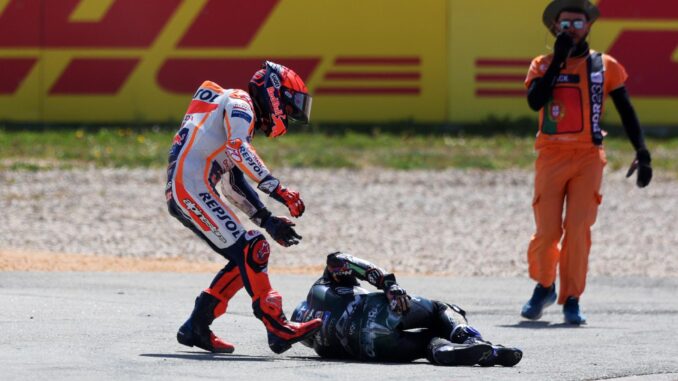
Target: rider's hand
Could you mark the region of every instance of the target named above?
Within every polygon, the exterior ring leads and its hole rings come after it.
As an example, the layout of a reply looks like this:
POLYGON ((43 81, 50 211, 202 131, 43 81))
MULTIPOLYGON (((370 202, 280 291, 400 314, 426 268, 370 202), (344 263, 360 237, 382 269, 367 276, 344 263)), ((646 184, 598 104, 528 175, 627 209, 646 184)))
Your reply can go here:
POLYGON ((275 241, 284 247, 288 247, 299 243, 302 238, 292 227, 296 225, 292 221, 285 217, 271 216, 263 222, 262 226, 275 241))
POLYGON ((410 297, 403 288, 396 284, 391 284, 385 291, 391 310, 397 313, 404 314, 408 312, 410 308, 410 297))
POLYGON ((305 205, 298 192, 290 190, 282 186, 279 180, 269 174, 258 184, 258 188, 269 195, 276 200, 286 205, 289 210, 292 217, 300 217, 305 210, 305 205))
POLYGON ((279 185, 271 194, 272 197, 286 205, 292 217, 300 217, 304 213, 305 209, 305 205, 298 192, 285 188, 279 185))
POLYGON ((566 32, 562 32, 557 35, 554 46, 554 56, 553 61, 559 64, 564 63, 571 53, 574 48, 574 41, 570 35, 566 32))
POLYGON ((636 158, 632 163, 627 173, 626 178, 630 177, 637 169, 638 173, 636 183, 638 187, 642 188, 648 185, 652 178, 653 173, 651 165, 651 155, 647 149, 643 148, 644 149, 639 149, 636 153, 636 158))

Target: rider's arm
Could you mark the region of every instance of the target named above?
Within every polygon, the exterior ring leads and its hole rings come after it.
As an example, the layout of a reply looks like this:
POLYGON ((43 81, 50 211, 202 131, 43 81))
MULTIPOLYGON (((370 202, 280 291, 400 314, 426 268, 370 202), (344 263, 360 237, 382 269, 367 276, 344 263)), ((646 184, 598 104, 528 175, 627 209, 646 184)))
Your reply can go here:
POLYGON ((281 182, 272 175, 251 144, 251 135, 254 128, 254 113, 247 101, 236 99, 227 103, 224 116, 224 125, 227 135, 227 149, 235 166, 257 184, 257 188, 279 202, 287 206, 292 216, 297 217, 301 216, 305 210, 305 206, 298 193, 282 186, 281 182))
POLYGON ((259 226, 262 226, 262 222, 271 214, 260 199, 257 193, 247 181, 239 168, 233 167, 227 177, 222 178, 222 193, 231 203, 235 205, 249 217, 259 226))
POLYGON ((371 263, 362 259, 340 252, 328 254, 325 275, 330 279, 339 282, 346 278, 354 277, 368 282, 379 289, 386 290, 396 282, 395 274, 387 273, 382 269, 371 263))
POLYGON ((231 160, 238 169, 253 181, 259 184, 270 174, 270 172, 253 147, 250 142, 252 132, 254 128, 254 114, 248 102, 238 99, 232 99, 226 104, 224 114, 224 126, 227 137, 227 150, 231 160))

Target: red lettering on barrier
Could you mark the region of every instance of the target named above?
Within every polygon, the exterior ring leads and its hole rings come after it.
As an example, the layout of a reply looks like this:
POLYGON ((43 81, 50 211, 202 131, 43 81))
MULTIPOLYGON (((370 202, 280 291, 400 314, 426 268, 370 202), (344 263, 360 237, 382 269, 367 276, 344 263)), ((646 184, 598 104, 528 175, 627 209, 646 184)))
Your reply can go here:
POLYGON ((231 0, 210 0, 203 8, 198 16, 179 43, 179 48, 214 47, 247 47, 280 0, 259 0, 253 1, 231 0))
MULTIPOLYGON (((678 31, 648 30, 623 30, 609 49, 609 53, 620 61, 626 68, 629 74, 627 85, 632 95, 651 97, 678 97, 678 78, 674 75, 678 70, 678 64, 673 59, 673 55, 678 46, 678 31)), ((599 6, 603 20, 678 20, 678 3, 674 0, 643 0, 642 5, 636 0, 600 0, 599 6)))
MULTIPOLYGON (((246 88, 247 84, 254 72, 260 68, 264 58, 222 58, 210 59, 188 58, 173 58, 166 61, 160 69, 157 76, 158 84, 166 91, 177 93, 193 93, 203 81, 208 80, 214 81, 224 88, 246 88)), ((304 79, 309 78, 320 61, 320 58, 268 58, 276 62, 289 67, 299 74, 304 79)))
POLYGON ((100 58, 80 58, 73 59, 49 92, 50 95, 81 95, 86 94, 109 95, 116 94, 129 76, 136 66, 139 60, 138 58, 110 58, 106 59, 100 58))
POLYGON ((37 60, 34 58, 0 58, 0 94, 13 94, 18 88, 33 67, 37 60))
POLYGON ((419 87, 329 87, 319 87, 316 92, 316 94, 331 95, 418 95, 421 91, 419 87))
POLYGON ((343 57, 337 57, 335 60, 335 65, 341 66, 346 65, 419 65, 421 61, 420 57, 406 56, 408 57, 362 57, 347 56, 343 57))
POLYGON ((0 14, 0 47, 36 47, 40 46, 41 21, 41 6, 42 2, 39 0, 11 0, 0 14))
POLYGON ((678 18, 678 5, 675 0, 643 0, 642 5, 640 0, 601 0, 598 5, 602 17, 606 19, 674 19, 678 18))
POLYGON ((421 76, 419 72, 338 72, 330 72, 326 73, 325 78, 327 80, 397 80, 419 80, 421 76))
POLYGON ((180 0, 116 0, 100 22, 69 22, 69 18, 80 0, 11 0, 0 16, 0 47, 147 47, 151 45, 180 3, 180 0))
POLYGON ((678 47, 678 31, 623 31, 608 52, 624 65, 629 74, 627 86, 631 94, 640 96, 673 97, 678 97, 678 77, 674 74, 678 72, 678 63, 673 60, 673 55, 678 47))

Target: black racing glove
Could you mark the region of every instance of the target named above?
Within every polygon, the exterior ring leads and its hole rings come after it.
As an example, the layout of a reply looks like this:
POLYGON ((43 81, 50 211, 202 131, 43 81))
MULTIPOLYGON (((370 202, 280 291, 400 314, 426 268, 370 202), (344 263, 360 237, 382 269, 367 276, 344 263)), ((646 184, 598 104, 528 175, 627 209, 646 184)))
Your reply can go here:
POLYGON ((554 56, 553 61, 560 65, 564 63, 574 49, 574 41, 568 33, 562 32, 557 35, 554 46, 554 56))
POLYGON ((275 241, 284 247, 287 247, 298 244, 302 238, 292 227, 296 225, 292 221, 285 217, 281 216, 269 216, 262 224, 262 226, 275 241))
POLYGON ((411 302, 410 301, 410 297, 403 288, 401 288, 398 284, 393 284, 389 285, 385 292, 386 296, 389 301, 389 306, 391 310, 397 313, 405 314, 409 311, 411 302))
POLYGON ((630 177, 637 169, 638 171, 636 183, 638 187, 642 188, 648 185, 652 178, 653 173, 651 165, 651 156, 649 150, 642 148, 636 151, 636 158, 632 163, 627 173, 626 178, 630 177))

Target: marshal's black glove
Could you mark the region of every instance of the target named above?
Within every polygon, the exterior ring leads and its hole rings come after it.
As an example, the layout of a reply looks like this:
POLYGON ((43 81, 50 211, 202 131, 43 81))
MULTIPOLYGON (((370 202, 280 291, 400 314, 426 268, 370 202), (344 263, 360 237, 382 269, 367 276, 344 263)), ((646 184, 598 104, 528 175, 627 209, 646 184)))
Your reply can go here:
POLYGON ((391 310, 397 313, 405 314, 409 311, 411 302, 410 301, 410 297, 403 288, 398 285, 394 283, 389 286, 386 290, 385 293, 389 302, 389 306, 391 310))
POLYGON ((294 223, 286 217, 270 216, 262 223, 262 226, 275 241, 284 247, 287 247, 298 244, 302 237, 293 229, 294 223))
POLYGON ((574 49, 574 41, 568 33, 562 32, 557 35, 554 46, 554 56, 553 61, 559 65, 563 64, 574 49))
POLYGON ((644 148, 637 150, 635 159, 632 163, 627 173, 626 178, 630 177, 636 170, 638 171, 636 183, 638 187, 642 188, 648 185, 652 178, 653 173, 651 165, 651 156, 648 150, 644 148))

